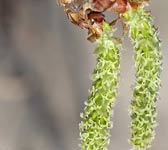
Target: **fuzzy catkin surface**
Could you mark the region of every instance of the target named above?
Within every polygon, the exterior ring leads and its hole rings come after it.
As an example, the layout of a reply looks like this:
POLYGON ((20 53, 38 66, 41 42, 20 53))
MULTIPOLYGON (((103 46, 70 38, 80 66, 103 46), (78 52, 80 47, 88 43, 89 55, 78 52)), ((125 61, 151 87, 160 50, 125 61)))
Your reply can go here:
POLYGON ((151 145, 151 143, 154 138, 155 132, 154 130, 157 124, 156 121, 156 102, 158 98, 158 93, 160 85, 161 58, 160 41, 158 38, 158 33, 153 24, 153 21, 149 13, 145 12, 142 6, 139 9, 133 10, 128 11, 124 16, 126 22, 129 27, 129 31, 134 47, 134 61, 136 72, 136 82, 134 88, 133 95, 133 99, 131 103, 130 113, 131 117, 131 137, 130 141, 134 150, 148 150, 151 145))
POLYGON ((94 71, 92 77, 92 86, 90 90, 88 100, 85 104, 84 112, 81 115, 82 120, 83 120, 80 125, 80 133, 81 145, 80 145, 82 150, 107 150, 107 146, 109 142, 109 136, 110 138, 109 129, 112 128, 112 123, 110 120, 112 113, 112 109, 113 109, 117 92, 117 87, 119 79, 120 71, 120 58, 119 53, 120 45, 117 40, 112 37, 113 36, 113 32, 108 24, 104 23, 104 31, 101 35, 99 39, 97 41, 97 47, 95 52, 97 56, 97 63, 94 71))

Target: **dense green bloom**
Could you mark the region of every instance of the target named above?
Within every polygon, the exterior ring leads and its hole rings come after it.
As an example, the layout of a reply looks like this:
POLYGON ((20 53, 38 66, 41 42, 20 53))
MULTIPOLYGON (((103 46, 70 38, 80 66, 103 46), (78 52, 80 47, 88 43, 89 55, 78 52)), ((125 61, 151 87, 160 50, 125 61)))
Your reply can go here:
POLYGON ((92 76, 92 85, 88 99, 88 100, 85 105, 84 113, 80 114, 83 120, 80 125, 80 130, 81 146, 82 150, 107 150, 107 146, 109 142, 109 136, 110 138, 109 130, 112 126, 112 121, 111 123, 110 118, 112 114, 112 110, 114 106, 117 90, 118 80, 119 82, 120 58, 119 53, 120 45, 118 41, 114 38, 113 37, 113 32, 108 24, 104 23, 104 31, 101 35, 99 39, 97 41, 97 47, 95 52, 97 56, 97 64, 92 76))
POLYGON ((134 51, 135 53, 134 58, 136 73, 136 82, 134 88, 133 95, 133 99, 131 103, 130 113, 131 115, 131 137, 130 141, 133 146, 133 150, 146 150, 150 147, 152 139, 153 139, 155 134, 154 129, 157 125, 156 120, 156 103, 158 96, 158 92, 160 85, 161 58, 160 44, 160 40, 158 38, 158 33, 153 24, 153 21, 149 13, 145 12, 142 6, 139 9, 131 10, 124 14, 124 17, 129 27, 129 31, 134 47, 134 51))

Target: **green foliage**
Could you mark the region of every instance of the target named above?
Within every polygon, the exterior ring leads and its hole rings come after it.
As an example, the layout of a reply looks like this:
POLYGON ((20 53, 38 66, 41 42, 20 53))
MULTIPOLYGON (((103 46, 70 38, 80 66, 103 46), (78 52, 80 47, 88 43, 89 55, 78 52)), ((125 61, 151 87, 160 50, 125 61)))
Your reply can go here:
POLYGON ((113 31, 112 31, 110 26, 106 23, 104 23, 104 31, 101 35, 100 37, 97 41, 97 47, 95 52, 97 56, 97 64, 92 76, 92 85, 88 99, 88 101, 84 104, 86 105, 84 111, 85 112, 81 114, 81 116, 83 120, 80 125, 80 130, 81 146, 82 150, 107 150, 107 146, 109 142, 109 136, 110 138, 109 130, 112 126, 112 121, 111 123, 110 118, 112 114, 112 110, 114 106, 116 94, 117 94, 117 87, 119 79, 120 62, 120 58, 119 53, 120 45, 118 41, 114 38, 113 37, 113 31))
POLYGON ((133 10, 128 11, 124 16, 126 22, 129 27, 129 31, 134 47, 134 54, 135 52, 134 58, 136 73, 136 81, 133 93, 133 99, 131 103, 130 113, 132 121, 131 124, 131 137, 130 141, 133 146, 133 150, 147 150, 150 146, 155 134, 154 129, 157 125, 156 120, 156 103, 158 96, 158 92, 160 85, 161 58, 160 45, 160 41, 158 38, 158 31, 154 28, 153 21, 149 13, 144 11, 143 7, 133 10))

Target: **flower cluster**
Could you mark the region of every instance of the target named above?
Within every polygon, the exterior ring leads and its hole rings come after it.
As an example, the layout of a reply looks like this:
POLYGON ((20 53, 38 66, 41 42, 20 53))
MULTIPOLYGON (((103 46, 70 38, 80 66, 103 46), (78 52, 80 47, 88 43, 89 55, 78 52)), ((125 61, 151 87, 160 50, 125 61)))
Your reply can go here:
POLYGON ((112 31, 110 26, 106 23, 105 22, 103 26, 104 28, 103 32, 104 31, 100 36, 100 37, 97 41, 97 47, 95 52, 97 56, 97 64, 92 76, 92 86, 90 92, 90 94, 88 100, 85 104, 86 106, 84 110, 84 113, 80 114, 83 120, 80 125, 80 129, 81 145, 82 150, 107 150, 107 146, 109 142, 109 130, 112 126, 112 121, 111 123, 110 118, 112 114, 112 110, 114 106, 115 102, 115 98, 117 93, 117 87, 119 79, 120 69, 120 61, 119 50, 121 46, 120 45, 118 41, 114 38, 113 37, 113 31, 112 31))
POLYGON ((149 148, 151 144, 152 138, 153 140, 155 134, 154 129, 156 126, 156 103, 158 96, 158 92, 160 85, 161 58, 160 45, 161 42, 158 38, 158 33, 153 24, 153 20, 148 12, 144 11, 143 7, 139 7, 138 9, 129 11, 125 14, 124 13, 124 17, 129 28, 130 38, 131 36, 134 48, 134 60, 136 72, 136 82, 134 88, 133 95, 133 99, 131 103, 130 113, 132 121, 131 124, 131 137, 130 141, 133 146, 133 150, 145 150, 149 148))

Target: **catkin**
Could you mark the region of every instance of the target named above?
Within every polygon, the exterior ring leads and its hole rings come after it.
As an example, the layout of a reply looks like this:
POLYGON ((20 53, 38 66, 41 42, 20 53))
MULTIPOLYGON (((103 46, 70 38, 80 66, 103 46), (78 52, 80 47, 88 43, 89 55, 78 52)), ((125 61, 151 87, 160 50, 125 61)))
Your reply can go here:
POLYGON ((161 43, 159 39, 157 30, 154 26, 153 21, 150 14, 143 9, 143 7, 139 7, 139 8, 131 10, 124 14, 124 17, 129 28, 129 34, 132 40, 134 48, 134 63, 136 72, 135 77, 136 75, 136 81, 134 86, 133 95, 133 99, 131 102, 130 112, 131 120, 131 126, 130 124, 131 132, 131 137, 130 142, 132 145, 132 150, 146 150, 150 148, 152 140, 154 139, 155 133, 155 128, 157 124, 156 121, 156 104, 158 97, 158 93, 161 81, 160 77, 161 65, 161 43))
POLYGON ((92 77, 92 86, 90 90, 88 100, 85 104, 84 112, 81 114, 81 118, 83 119, 80 125, 80 132, 81 146, 82 150, 107 150, 107 146, 109 142, 109 138, 110 136, 109 132, 110 128, 112 128, 111 116, 113 111, 112 112, 115 102, 115 100, 117 92, 117 88, 119 80, 120 72, 120 59, 119 50, 121 46, 119 42, 114 38, 113 37, 113 32, 110 26, 106 23, 104 23, 103 28, 104 26, 103 32, 100 36, 100 37, 97 41, 97 47, 95 52, 97 56, 97 63, 94 71, 92 77))

